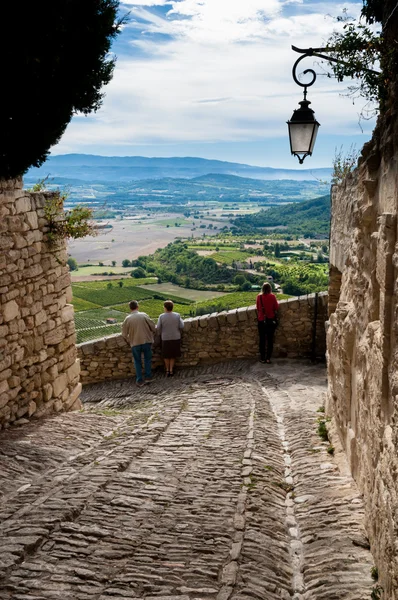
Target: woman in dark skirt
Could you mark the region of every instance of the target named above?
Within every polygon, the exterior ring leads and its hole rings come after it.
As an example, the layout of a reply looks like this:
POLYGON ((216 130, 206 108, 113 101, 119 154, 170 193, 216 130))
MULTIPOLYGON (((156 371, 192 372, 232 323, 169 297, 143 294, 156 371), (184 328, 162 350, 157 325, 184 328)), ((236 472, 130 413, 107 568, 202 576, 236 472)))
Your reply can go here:
POLYGON ((275 331, 277 324, 277 312, 279 307, 276 297, 272 292, 272 288, 269 282, 265 282, 262 287, 262 293, 257 296, 256 303, 258 323, 259 339, 260 362, 265 363, 270 363, 273 349, 274 337, 275 331))
POLYGON ((164 302, 164 313, 160 315, 157 324, 157 333, 161 336, 162 354, 165 365, 167 376, 173 376, 175 360, 181 356, 181 331, 184 327, 184 323, 179 313, 173 313, 173 303, 170 299, 164 302))

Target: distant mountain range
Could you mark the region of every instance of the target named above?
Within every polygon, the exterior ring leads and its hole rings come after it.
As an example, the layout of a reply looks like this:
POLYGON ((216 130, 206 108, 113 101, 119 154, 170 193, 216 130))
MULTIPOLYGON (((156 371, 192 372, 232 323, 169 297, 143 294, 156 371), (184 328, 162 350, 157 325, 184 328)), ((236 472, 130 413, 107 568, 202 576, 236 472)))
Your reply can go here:
POLYGON ((171 178, 191 179, 211 174, 230 175, 252 179, 269 180, 282 180, 287 179, 296 181, 323 180, 330 180, 332 169, 328 168, 314 169, 279 169, 191 157, 149 158, 136 156, 126 157, 113 157, 79 154, 68 154, 64 155, 51 156, 40 168, 31 168, 24 177, 26 182, 35 182, 48 175, 52 178, 57 179, 62 178, 66 183, 89 182, 128 182, 140 180, 171 178))

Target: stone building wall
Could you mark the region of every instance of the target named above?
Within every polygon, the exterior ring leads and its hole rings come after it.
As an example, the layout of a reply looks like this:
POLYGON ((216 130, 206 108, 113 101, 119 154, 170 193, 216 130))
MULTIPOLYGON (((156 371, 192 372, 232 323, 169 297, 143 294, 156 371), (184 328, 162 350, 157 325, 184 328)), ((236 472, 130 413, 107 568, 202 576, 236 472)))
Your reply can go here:
MULTIPOLYGON (((339 435, 344 446, 354 475, 365 497, 369 539, 379 572, 385 600, 398 600, 398 309, 398 259, 397 226, 398 198, 398 137, 397 86, 394 87, 387 110, 379 120, 371 142, 365 145, 356 170, 342 185, 334 189, 332 194, 331 265, 331 286, 330 295, 334 297, 335 308, 330 317, 327 339, 327 346, 329 386, 326 413, 332 418, 331 435, 339 435)), ((396 40, 398 30, 396 17, 394 23, 396 40)), ((388 2, 385 9, 393 9, 393 4, 388 2)))
MULTIPOLYGON (((183 367, 237 358, 258 356, 258 335, 256 310, 253 306, 185 320, 182 344, 182 357, 176 364, 183 367)), ((326 346, 325 323, 327 316, 327 292, 318 295, 316 333, 313 328, 314 324, 315 295, 280 301, 280 325, 275 336, 274 356, 294 358, 299 357, 312 357, 312 346, 314 333, 316 342, 315 357, 324 358, 326 346)), ((132 376, 134 372, 130 349, 120 334, 102 339, 77 345, 81 366, 81 379, 83 384, 132 376)), ((154 355, 154 367, 163 364, 158 350, 154 355)))
POLYGON ((49 413, 78 408, 80 404, 79 362, 75 345, 75 332, 71 299, 70 275, 66 262, 66 253, 64 241, 59 247, 49 247, 46 241, 46 223, 43 207, 48 193, 29 193, 22 189, 22 180, 0 181, 0 429, 24 419, 49 413))

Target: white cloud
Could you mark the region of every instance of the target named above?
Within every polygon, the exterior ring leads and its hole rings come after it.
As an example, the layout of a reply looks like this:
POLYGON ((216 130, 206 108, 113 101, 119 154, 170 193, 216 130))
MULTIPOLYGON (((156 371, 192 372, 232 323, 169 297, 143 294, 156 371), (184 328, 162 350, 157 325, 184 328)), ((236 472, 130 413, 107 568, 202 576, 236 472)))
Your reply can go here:
MULTIPOLYGON (((62 147, 78 151, 79 145, 107 144, 112 154, 112 146, 127 146, 137 144, 160 144, 178 142, 256 141, 286 135, 286 122, 302 97, 302 91, 292 80, 291 67, 298 56, 291 49, 292 44, 300 47, 321 46, 334 28, 331 19, 324 16, 330 13, 339 14, 341 6, 331 2, 314 4, 307 1, 255 0, 188 0, 165 2, 156 0, 157 6, 171 5, 167 14, 149 8, 156 3, 150 0, 130 1, 136 20, 127 27, 130 33, 134 32, 131 54, 120 57, 102 109, 95 115, 73 121, 56 152, 62 151, 62 147), (169 37, 162 41, 152 34, 163 34, 169 37)), ((347 134, 357 131, 357 107, 338 95, 344 87, 325 77, 319 77, 316 83, 308 92, 318 119, 322 124, 321 133, 347 134)), ((362 2, 347 5, 350 13, 359 12, 362 2)), ((303 63, 303 69, 313 66, 314 60, 308 59, 303 63)))
POLYGON ((171 3, 170 0, 122 0, 121 3, 122 5, 131 6, 163 6, 171 3))

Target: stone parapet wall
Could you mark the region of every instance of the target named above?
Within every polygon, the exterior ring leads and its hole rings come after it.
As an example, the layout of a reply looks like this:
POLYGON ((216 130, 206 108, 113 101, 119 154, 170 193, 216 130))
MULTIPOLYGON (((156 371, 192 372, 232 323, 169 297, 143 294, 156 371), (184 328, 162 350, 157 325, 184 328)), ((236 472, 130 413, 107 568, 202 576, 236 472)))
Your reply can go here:
MULTIPOLYGON (((258 356, 258 335, 256 307, 252 306, 198 317, 185 320, 182 343, 182 357, 177 361, 177 365, 183 367, 216 362, 231 359, 258 356)), ((311 295, 280 301, 280 324, 275 335, 274 356, 294 358, 301 357, 311 357, 313 353, 315 294, 311 295)), ((114 335, 103 339, 79 344, 78 351, 81 364, 81 380, 83 384, 133 376, 134 370, 130 349, 121 335, 114 335)), ((318 295, 317 308, 317 322, 315 338, 315 355, 320 358, 324 357, 326 345, 325 322, 327 318, 327 292, 318 295)), ((154 367, 162 365, 159 349, 155 347, 153 362, 154 367)))
POLYGON ((75 329, 71 293, 69 269, 66 265, 66 252, 64 240, 53 248, 46 243, 47 222, 44 215, 45 198, 52 195, 48 193, 30 193, 22 189, 22 180, 0 181, 0 429, 30 417, 78 408, 80 404, 79 364, 75 344, 75 329))
MULTIPOLYGON (((331 431, 336 430, 345 448, 352 472, 364 496, 368 534, 379 574, 379 584, 384 590, 382 599, 398 600, 398 344, 398 238, 397 225, 398 203, 398 77, 391 91, 388 110, 380 117, 372 139, 364 148, 356 170, 332 193, 332 216, 330 261, 332 274, 330 296, 334 298, 335 309, 330 318, 327 340, 329 389, 326 410, 333 421, 331 431)), ((391 34, 394 45, 398 34, 398 17, 389 20, 388 38, 391 34)), ((386 1, 385 8, 387 16, 394 8, 395 2, 386 1)))

